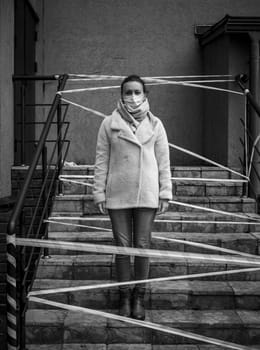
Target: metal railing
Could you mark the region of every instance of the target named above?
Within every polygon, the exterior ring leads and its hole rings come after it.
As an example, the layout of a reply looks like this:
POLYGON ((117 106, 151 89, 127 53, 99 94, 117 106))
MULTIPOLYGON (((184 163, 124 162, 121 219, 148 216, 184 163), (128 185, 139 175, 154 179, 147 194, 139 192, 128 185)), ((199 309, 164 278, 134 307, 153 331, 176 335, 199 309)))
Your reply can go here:
MULTIPOLYGON (((11 217, 8 226, 7 233, 7 337, 8 349, 25 349, 25 314, 27 307, 27 295, 31 288, 37 269, 38 263, 41 257, 41 249, 33 247, 16 247, 15 239, 16 235, 29 238, 48 238, 48 231, 45 221, 48 217, 51 209, 52 201, 52 197, 56 194, 57 190, 61 192, 58 178, 68 151, 69 146, 69 142, 66 138, 69 124, 65 119, 67 113, 68 105, 61 104, 60 95, 55 93, 55 95, 41 133, 39 140, 35 141, 37 145, 30 165, 27 172, 23 185, 19 194, 11 217), (53 139, 53 129, 51 132, 51 126, 56 126, 56 135, 55 140, 51 140, 53 146, 50 150, 49 143, 50 134, 53 139)), ((38 77, 18 76, 14 77, 15 81, 25 81, 58 80, 58 91, 64 89, 68 76, 63 74, 60 76, 44 76, 38 77)), ((22 152, 23 154, 25 146, 25 139, 21 138, 22 152)), ((22 120, 22 130, 26 127, 25 116, 22 120)), ((48 257, 48 252, 45 248, 43 256, 48 257)), ((26 105, 22 104, 23 111, 25 111, 26 105)), ((24 136, 23 131, 20 135, 24 136)))
MULTIPOLYGON (((49 216, 53 197, 57 192, 61 193, 60 183, 58 179, 70 144, 66 139, 69 123, 65 121, 68 105, 62 104, 60 94, 55 94, 52 104, 49 104, 50 108, 46 121, 33 123, 36 125, 43 124, 44 126, 38 141, 25 139, 26 117, 25 88, 27 84, 21 84, 21 93, 22 99, 20 104, 22 109, 21 128, 21 159, 23 164, 25 157, 25 148, 26 142, 37 142, 37 146, 15 206, 14 210, 8 225, 7 248, 8 255, 7 272, 7 291, 8 299, 7 308, 8 318, 7 322, 8 332, 8 349, 18 348, 21 350, 25 350, 25 314, 27 307, 27 294, 31 289, 41 255, 41 249, 34 247, 16 247, 15 239, 16 235, 28 238, 48 239, 48 231, 45 221, 49 216), (30 189, 35 179, 35 173, 37 177, 39 191, 30 195, 30 189), (51 126, 56 126, 56 137, 53 141, 53 133, 50 132, 51 126), (27 211, 26 201, 29 197, 30 203, 30 214, 27 211), (53 142, 53 147, 48 157, 49 142, 53 142), (52 133, 52 139, 48 138, 52 133), (33 212, 31 210, 33 204, 33 212)), ((246 136, 241 141, 244 147, 244 159, 240 161, 244 167, 245 174, 250 175, 250 169, 255 172, 260 182, 260 175, 254 165, 253 158, 249 156, 249 152, 256 152, 260 157, 260 151, 248 129, 248 125, 242 120, 246 136)), ((58 80, 58 91, 63 90, 68 78, 67 74, 62 76, 14 77, 14 81, 35 81, 58 80)), ((251 106, 260 118, 260 107, 250 92, 245 86, 245 76, 239 75, 236 80, 246 97, 248 106, 251 106)), ((45 248, 43 255, 48 257, 48 252, 45 248)))
POLYGON ((250 131, 249 122, 249 110, 252 109, 260 119, 260 106, 250 91, 246 86, 248 79, 247 75, 241 74, 236 76, 236 81, 238 85, 244 93, 246 98, 246 102, 245 111, 246 116, 245 120, 239 119, 244 129, 244 139, 239 138, 244 150, 244 156, 242 160, 240 157, 240 162, 243 168, 245 174, 249 179, 247 186, 244 190, 244 194, 253 197, 258 201, 259 194, 252 182, 252 177, 255 177, 260 184, 260 173, 256 166, 256 163, 254 155, 257 154, 258 157, 260 157, 260 149, 258 145, 259 139, 254 137, 250 131))

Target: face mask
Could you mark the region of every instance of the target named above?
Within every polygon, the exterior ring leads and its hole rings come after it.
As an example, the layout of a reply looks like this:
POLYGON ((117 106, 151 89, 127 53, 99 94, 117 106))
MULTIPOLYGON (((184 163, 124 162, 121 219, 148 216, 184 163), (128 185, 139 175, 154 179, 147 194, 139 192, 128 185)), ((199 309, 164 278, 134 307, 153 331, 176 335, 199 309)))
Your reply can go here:
POLYGON ((129 107, 131 109, 139 107, 143 102, 144 100, 145 99, 143 94, 139 95, 135 95, 127 96, 124 97, 124 102, 127 108, 129 107))

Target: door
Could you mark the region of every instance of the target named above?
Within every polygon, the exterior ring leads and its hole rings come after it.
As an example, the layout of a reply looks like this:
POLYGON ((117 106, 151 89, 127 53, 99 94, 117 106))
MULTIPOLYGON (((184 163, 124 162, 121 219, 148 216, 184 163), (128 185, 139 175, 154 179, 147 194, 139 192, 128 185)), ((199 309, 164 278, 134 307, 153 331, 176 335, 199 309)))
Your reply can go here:
MULTIPOLYGON (((35 82, 31 80, 15 81, 14 86, 14 112, 15 154, 15 165, 26 164, 30 164, 34 152, 35 128, 35 107, 33 106, 35 102, 35 82)), ((37 35, 37 24, 39 19, 28 0, 15 0, 15 41, 14 64, 14 75, 28 75, 33 76, 36 72, 37 69, 35 59, 35 54, 37 35)))

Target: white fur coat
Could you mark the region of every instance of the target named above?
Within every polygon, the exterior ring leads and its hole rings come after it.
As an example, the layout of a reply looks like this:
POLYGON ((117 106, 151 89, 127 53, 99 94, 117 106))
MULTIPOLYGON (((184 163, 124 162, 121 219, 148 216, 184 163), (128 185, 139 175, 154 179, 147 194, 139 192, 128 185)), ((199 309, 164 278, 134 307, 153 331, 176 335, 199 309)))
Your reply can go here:
POLYGON ((158 208, 159 199, 166 199, 170 200, 172 197, 172 189, 169 156, 169 149, 167 137, 165 130, 159 118, 155 117, 149 111, 149 116, 143 120, 134 134, 130 127, 117 111, 114 111, 112 115, 104 119, 99 130, 97 142, 94 183, 94 189, 93 191, 95 203, 106 202, 106 207, 110 209, 119 209, 141 207, 158 208))

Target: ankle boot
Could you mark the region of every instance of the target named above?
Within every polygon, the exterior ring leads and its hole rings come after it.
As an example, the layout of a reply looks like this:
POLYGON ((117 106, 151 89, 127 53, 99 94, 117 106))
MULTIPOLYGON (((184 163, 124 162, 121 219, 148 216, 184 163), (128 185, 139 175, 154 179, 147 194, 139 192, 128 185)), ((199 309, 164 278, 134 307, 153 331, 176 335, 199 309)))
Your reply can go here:
POLYGON ((144 298, 145 294, 145 289, 143 288, 136 288, 135 286, 133 293, 132 313, 132 317, 138 320, 144 320, 145 318, 144 298))
POLYGON ((120 296, 119 305, 119 315, 127 317, 130 317, 131 315, 131 293, 130 289, 120 289, 119 292, 120 296))

